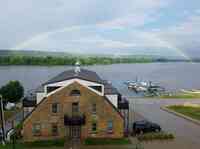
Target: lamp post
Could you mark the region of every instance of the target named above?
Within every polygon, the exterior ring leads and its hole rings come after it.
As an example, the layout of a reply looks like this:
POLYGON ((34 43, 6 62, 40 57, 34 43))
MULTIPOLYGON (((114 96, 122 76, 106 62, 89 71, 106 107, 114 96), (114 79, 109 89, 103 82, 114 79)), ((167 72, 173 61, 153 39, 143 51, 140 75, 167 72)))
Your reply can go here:
POLYGON ((136 117, 135 111, 136 113, 136 108, 135 110, 136 106, 136 99, 133 99, 133 122, 137 121, 136 120, 135 116, 136 117))
POLYGON ((3 98, 1 94, 0 97, 0 109, 1 119, 2 133, 3 137, 2 142, 3 145, 5 145, 5 122, 4 115, 3 102, 3 98))
POLYGON ((15 134, 16 136, 15 132, 16 134, 15 129, 15 121, 13 119, 12 124, 12 128, 14 132, 12 136, 12 149, 13 149, 17 148, 15 146, 16 143, 15 140, 16 142, 15 138, 16 140, 15 136, 16 138, 15 134))

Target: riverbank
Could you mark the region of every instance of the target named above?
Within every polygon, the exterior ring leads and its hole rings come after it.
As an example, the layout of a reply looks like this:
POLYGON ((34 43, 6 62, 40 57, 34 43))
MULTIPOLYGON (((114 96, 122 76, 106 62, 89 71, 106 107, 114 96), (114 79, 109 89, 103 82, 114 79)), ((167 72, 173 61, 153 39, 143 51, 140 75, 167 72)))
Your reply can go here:
POLYGON ((90 57, 76 56, 66 56, 62 57, 50 56, 10 56, 0 56, 0 65, 36 65, 49 66, 54 65, 52 66, 59 65, 73 65, 76 63, 77 59, 80 61, 81 65, 93 65, 100 64, 100 65, 104 64, 109 64, 128 63, 145 63, 156 62, 157 60, 155 59, 144 57, 139 58, 135 57, 131 57, 125 58, 121 57, 117 58, 109 57, 102 57, 94 56, 90 57))
MULTIPOLYGON (((29 56, 11 55, 9 56, 0 56, 0 65, 28 65, 47 66, 66 65, 74 65, 77 60, 79 60, 82 65, 103 65, 114 64, 118 64, 140 63, 151 63, 160 62, 164 63, 169 62, 191 62, 191 60, 179 59, 174 59, 160 58, 148 56, 121 56, 117 57, 109 56, 75 56, 71 55, 67 56, 29 56)), ((198 62, 200 61, 195 61, 198 62)))

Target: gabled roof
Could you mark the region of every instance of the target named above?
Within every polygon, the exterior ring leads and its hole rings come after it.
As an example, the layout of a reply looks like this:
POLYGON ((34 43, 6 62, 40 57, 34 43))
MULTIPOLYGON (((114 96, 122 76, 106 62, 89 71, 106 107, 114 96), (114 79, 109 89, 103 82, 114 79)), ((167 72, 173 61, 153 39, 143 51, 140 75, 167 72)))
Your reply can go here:
POLYGON ((43 84, 44 85, 52 83, 60 82, 65 80, 74 79, 72 78, 77 78, 90 81, 99 83, 103 83, 103 80, 98 76, 96 72, 91 71, 84 69, 80 69, 82 70, 78 73, 76 73, 73 69, 71 70, 65 71, 59 74, 53 78, 43 84))
POLYGON ((37 88, 36 88, 35 92, 44 92, 44 85, 52 83, 54 83, 75 78, 77 78, 85 80, 99 83, 104 85, 105 88, 104 89, 105 94, 119 94, 118 90, 114 87, 113 87, 111 83, 110 83, 106 80, 102 80, 98 75, 97 73, 89 70, 83 69, 80 70, 82 71, 78 73, 78 75, 76 74, 74 70, 71 70, 65 71, 59 74, 53 78, 43 84, 37 88))
MULTIPOLYGON (((27 115, 26 116, 23 121, 25 121, 37 108, 39 106, 47 99, 49 98, 45 97, 38 103, 40 104, 35 104, 36 101, 32 101, 31 104, 33 104, 35 108, 27 115)), ((111 105, 113 109, 117 112, 122 119, 124 119, 124 117, 121 113, 118 108, 115 107, 109 99, 105 96, 102 97, 109 103, 107 104, 110 104, 111 105)), ((24 99, 23 101, 23 105, 26 104, 28 105, 24 107, 29 107, 30 102, 29 104, 30 100, 28 102, 27 99, 24 99)))

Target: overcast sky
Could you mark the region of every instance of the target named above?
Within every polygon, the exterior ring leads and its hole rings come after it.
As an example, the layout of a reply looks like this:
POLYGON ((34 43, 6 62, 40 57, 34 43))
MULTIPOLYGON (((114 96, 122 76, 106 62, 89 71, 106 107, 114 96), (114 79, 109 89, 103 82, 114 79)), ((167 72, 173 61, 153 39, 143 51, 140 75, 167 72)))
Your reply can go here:
POLYGON ((0 0, 0 49, 29 50, 60 51, 83 53, 97 53, 108 54, 112 53, 119 54, 143 54, 178 55, 187 57, 196 56, 200 56, 200 1, 198 0, 0 0))

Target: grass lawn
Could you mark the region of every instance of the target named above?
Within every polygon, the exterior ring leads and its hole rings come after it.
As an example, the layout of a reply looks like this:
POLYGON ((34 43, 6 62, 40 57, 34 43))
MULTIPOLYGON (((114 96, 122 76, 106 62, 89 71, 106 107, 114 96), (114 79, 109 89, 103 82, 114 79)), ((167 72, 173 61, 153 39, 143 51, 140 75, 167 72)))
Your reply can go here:
POLYGON ((179 105, 173 105, 175 106, 170 106, 166 107, 174 111, 185 115, 190 117, 194 119, 200 120, 200 107, 192 107, 179 105))
MULTIPOLYGON (((7 144, 4 146, 0 144, 0 149, 12 149, 12 144, 7 144)), ((21 144, 16 144, 15 149, 25 149, 23 145, 21 144)))
MULTIPOLYGON (((27 147, 22 144, 16 144, 15 149, 63 149, 63 147, 53 147, 55 146, 51 147, 27 147)), ((12 144, 8 144, 5 146, 0 145, 0 149, 12 149, 13 148, 12 144)))
POLYGON ((195 93, 189 93, 180 92, 170 95, 164 95, 159 97, 166 99, 164 98, 173 99, 200 99, 200 94, 198 93, 199 94, 195 93))
MULTIPOLYGON (((60 139, 58 140, 54 140, 42 141, 38 141, 26 143, 16 143, 15 149, 62 149, 64 146, 65 141, 64 139, 60 139)), ((6 146, 4 146, 0 145, 0 149, 12 149, 12 143, 8 143, 10 144, 6 144, 6 146)))
POLYGON ((86 140, 85 138, 84 144, 87 145, 126 145, 131 143, 129 139, 125 138, 114 139, 106 138, 87 138, 86 140))

